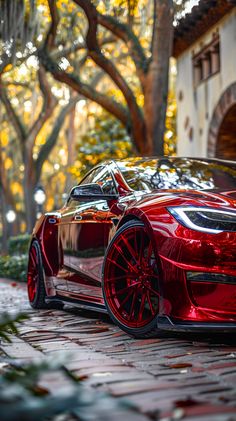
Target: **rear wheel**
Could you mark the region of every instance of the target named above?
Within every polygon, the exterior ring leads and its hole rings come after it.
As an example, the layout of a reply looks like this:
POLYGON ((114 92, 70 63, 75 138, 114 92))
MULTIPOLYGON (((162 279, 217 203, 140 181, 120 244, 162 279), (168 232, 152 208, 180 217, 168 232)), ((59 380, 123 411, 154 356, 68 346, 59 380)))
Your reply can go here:
POLYGON ((151 240, 143 223, 136 221, 130 221, 120 228, 117 232, 109 246, 105 258, 103 272, 103 292, 106 305, 109 313, 114 322, 130 335, 137 337, 150 337, 155 336, 159 331, 157 328, 157 317, 159 310, 159 278, 157 264, 151 240))
POLYGON ((46 292, 44 282, 44 273, 41 253, 40 246, 37 240, 34 240, 30 246, 29 255, 28 267, 27 280, 28 294, 29 300, 31 307, 35 309, 56 308, 62 308, 64 304, 57 303, 47 304, 45 301, 46 296, 46 292))

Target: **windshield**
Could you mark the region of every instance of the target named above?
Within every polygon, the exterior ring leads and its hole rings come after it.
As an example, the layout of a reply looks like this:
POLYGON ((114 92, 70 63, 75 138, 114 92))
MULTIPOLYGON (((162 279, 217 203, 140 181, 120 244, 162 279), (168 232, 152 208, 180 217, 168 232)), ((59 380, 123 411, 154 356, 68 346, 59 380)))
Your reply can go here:
POLYGON ((229 162, 217 160, 178 158, 169 158, 166 157, 158 159, 146 159, 134 158, 127 160, 117 162, 118 167, 130 188, 136 191, 151 191, 155 189, 182 189, 211 190, 220 189, 229 190, 236 189, 236 164, 229 162))

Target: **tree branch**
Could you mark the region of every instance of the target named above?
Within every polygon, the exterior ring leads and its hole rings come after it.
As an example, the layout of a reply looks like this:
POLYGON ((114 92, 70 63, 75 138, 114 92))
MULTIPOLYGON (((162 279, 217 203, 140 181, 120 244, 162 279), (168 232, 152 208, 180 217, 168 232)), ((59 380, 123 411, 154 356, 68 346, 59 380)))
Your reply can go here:
POLYGON ((0 99, 4 105, 8 116, 10 121, 11 121, 22 145, 24 143, 26 135, 26 131, 25 128, 16 112, 12 105, 2 84, 0 82, 0 99))
MULTIPOLYGON (((66 47, 65 48, 61 50, 55 49, 55 50, 51 52, 51 56, 55 61, 55 59, 59 59, 63 57, 67 57, 76 52, 76 51, 87 50, 87 45, 84 43, 75 43, 70 46, 66 47)), ((114 43, 115 41, 115 37, 110 36, 100 41, 102 42, 99 42, 100 47, 101 47, 107 44, 114 43)))
POLYGON ((123 77, 115 66, 112 61, 106 58, 102 53, 99 46, 97 39, 97 35, 98 15, 97 11, 95 7, 90 0, 74 0, 84 11, 88 21, 88 29, 86 39, 88 50, 89 55, 97 65, 105 71, 121 91, 129 107, 131 114, 131 119, 134 120, 138 117, 141 121, 143 117, 141 110, 137 104, 135 96, 123 77))
POLYGON ((77 103, 80 98, 80 96, 75 96, 77 97, 72 98, 68 104, 64 107, 61 110, 55 121, 54 127, 53 128, 45 143, 41 148, 37 159, 35 163, 36 171, 36 182, 38 182, 40 178, 42 167, 56 143, 60 131, 63 125, 65 118, 74 105, 77 103))
POLYGON ((145 82, 145 76, 147 65, 147 59, 138 38, 134 33, 129 26, 125 24, 120 22, 115 18, 111 16, 102 15, 101 13, 98 13, 98 23, 113 33, 116 37, 120 39, 125 43, 128 48, 131 57, 135 65, 138 77, 139 77, 142 88, 145 82))
POLYGON ((43 98, 43 104, 42 109, 38 118, 33 124, 29 130, 27 134, 27 148, 32 149, 34 145, 36 136, 40 131, 45 123, 50 117, 52 114, 57 102, 51 91, 51 88, 48 82, 45 69, 42 65, 39 66, 38 75, 39 83, 43 98))
POLYGON ((76 52, 77 51, 82 50, 86 50, 87 48, 85 44, 83 43, 79 43, 75 44, 72 44, 71 46, 61 49, 63 50, 56 49, 50 53, 53 59, 59 59, 63 57, 67 57, 71 54, 76 52))
POLYGON ((53 48, 55 45, 55 41, 57 32, 57 28, 59 23, 59 17, 57 8, 56 4, 56 0, 48 0, 48 2, 51 18, 51 23, 45 42, 45 44, 49 50, 53 49, 53 48))
POLYGON ((39 59, 47 71, 51 72, 51 73, 55 79, 70 86, 72 88, 77 92, 87 98, 95 102, 112 114, 122 122, 127 127, 129 123, 129 116, 128 109, 118 103, 113 99, 101 93, 96 90, 90 85, 83 83, 78 76, 73 73, 68 73, 60 68, 52 59, 46 50, 44 49, 39 51, 39 59))

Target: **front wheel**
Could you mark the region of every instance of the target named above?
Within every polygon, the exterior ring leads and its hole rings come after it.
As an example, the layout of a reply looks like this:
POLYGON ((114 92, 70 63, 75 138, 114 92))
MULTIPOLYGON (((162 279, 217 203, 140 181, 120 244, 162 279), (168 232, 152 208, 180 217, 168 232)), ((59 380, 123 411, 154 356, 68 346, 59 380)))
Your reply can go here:
POLYGON ((122 226, 117 232, 109 245, 105 258, 103 272, 103 293, 108 312, 113 321, 126 332, 135 337, 149 337, 156 336, 159 331, 157 328, 157 317, 159 310, 159 278, 157 264, 151 240, 144 224, 138 221, 130 221, 122 226))

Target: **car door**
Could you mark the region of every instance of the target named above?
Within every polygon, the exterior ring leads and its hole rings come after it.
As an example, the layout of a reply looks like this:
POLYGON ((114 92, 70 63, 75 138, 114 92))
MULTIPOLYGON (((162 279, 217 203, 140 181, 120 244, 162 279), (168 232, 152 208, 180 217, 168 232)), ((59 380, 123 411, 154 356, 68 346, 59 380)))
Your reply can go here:
POLYGON ((71 245, 70 236, 70 226, 73 220, 76 207, 77 203, 73 200, 69 200, 66 205, 61 212, 60 221, 58 225, 58 239, 59 261, 59 268, 58 272, 57 277, 53 279, 54 286, 58 294, 62 293, 65 294, 68 288, 67 282, 71 275, 70 264, 71 245))
POLYGON ((100 197, 89 201, 79 200, 70 227, 70 242, 71 246, 70 261, 70 268, 72 274, 68 283, 68 289, 71 295, 75 295, 81 299, 92 301, 99 303, 103 302, 101 287, 101 278, 103 261, 108 239, 109 227, 109 223, 107 219, 107 215, 109 210, 109 195, 113 195, 112 201, 114 201, 114 194, 116 194, 115 184, 111 174, 106 166, 101 166, 92 171, 80 184, 96 183, 101 186, 104 194, 104 199, 100 197))

